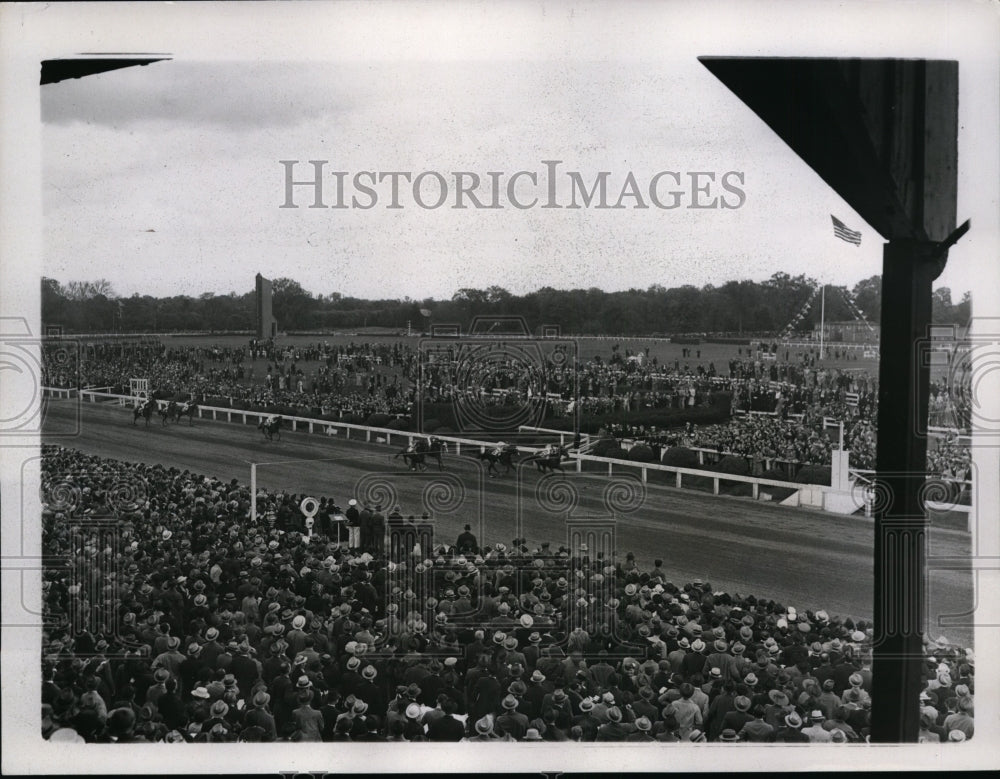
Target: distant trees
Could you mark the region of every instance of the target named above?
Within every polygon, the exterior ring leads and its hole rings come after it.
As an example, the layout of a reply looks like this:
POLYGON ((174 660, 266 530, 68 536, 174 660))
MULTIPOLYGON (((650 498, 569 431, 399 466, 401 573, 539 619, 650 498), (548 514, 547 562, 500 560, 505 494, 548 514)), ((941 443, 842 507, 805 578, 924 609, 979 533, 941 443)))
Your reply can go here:
MULTIPOLYGON (((641 335, 691 333, 774 333, 786 327, 801 310, 804 314, 795 324, 797 331, 810 331, 819 322, 821 305, 814 278, 777 272, 765 281, 731 280, 719 285, 668 287, 659 285, 610 293, 596 288, 558 290, 548 286, 520 296, 502 287, 460 288, 447 300, 382 299, 369 300, 345 296, 339 292, 312 294, 290 277, 273 280, 273 310, 282 331, 377 327, 422 330, 431 322, 467 325, 478 315, 522 316, 532 328, 558 324, 564 334, 641 335), (803 306, 814 297, 807 312, 803 306)), ((252 330, 255 324, 254 292, 156 298, 147 296, 118 297, 108 280, 60 283, 57 279, 42 278, 42 318, 45 325, 62 325, 68 332, 146 332, 192 330, 252 330)), ((853 320, 853 309, 846 301, 849 296, 870 323, 880 322, 881 278, 874 275, 855 284, 848 296, 846 288, 826 286, 826 321, 853 320)), ((968 292, 955 304, 949 288, 938 288, 933 297, 934 322, 965 325, 972 310, 968 292)))

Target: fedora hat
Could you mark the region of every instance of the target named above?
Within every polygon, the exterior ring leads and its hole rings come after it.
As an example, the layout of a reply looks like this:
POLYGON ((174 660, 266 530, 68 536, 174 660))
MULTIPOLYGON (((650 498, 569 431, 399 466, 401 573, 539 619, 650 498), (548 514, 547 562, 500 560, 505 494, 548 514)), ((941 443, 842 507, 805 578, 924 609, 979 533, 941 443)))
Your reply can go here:
POLYGON ((546 679, 545 675, 540 671, 536 669, 531 674, 530 681, 534 683, 540 683, 545 681, 546 679))
POLYGON ((621 722, 623 716, 621 710, 616 706, 611 706, 607 711, 607 715, 609 719, 613 722, 621 722))
POLYGON ((740 695, 736 697, 734 701, 734 705, 737 710, 743 712, 747 712, 751 705, 751 701, 748 697, 740 695))
POLYGON ((370 665, 366 665, 362 672, 362 677, 368 680, 373 680, 377 675, 377 671, 374 666, 370 665))
POLYGON ((210 709, 210 714, 214 717, 223 717, 229 712, 229 706, 224 700, 217 700, 212 705, 210 709))
POLYGON ((541 741, 543 740, 537 728, 528 728, 525 735, 524 740, 527 741, 541 741))
POLYGON ((579 704, 579 708, 581 712, 588 712, 593 710, 594 706, 594 702, 589 698, 583 698, 579 704))
POLYGON ((739 738, 735 730, 730 728, 728 728, 723 730, 719 738, 720 741, 727 742, 738 742, 739 738))
POLYGON ((508 694, 508 695, 504 697, 501 704, 503 708, 509 710, 513 710, 517 708, 519 704, 516 698, 512 695, 508 694))
POLYGON ((255 707, 262 708, 268 705, 270 701, 270 695, 262 689, 253 696, 252 702, 255 707))
POLYGON ((634 723, 637 729, 644 732, 648 732, 652 726, 650 721, 646 716, 641 716, 634 723))
POLYGON ((491 719, 487 716, 485 716, 476 721, 475 728, 476 732, 481 735, 487 735, 493 731, 493 725, 491 719))
POLYGON ((769 699, 778 706, 786 706, 789 704, 789 700, 786 694, 781 690, 777 689, 773 689, 768 692, 769 699))
POLYGON ((802 720, 796 712, 793 711, 784 717, 785 724, 789 727, 797 729, 803 725, 802 720))

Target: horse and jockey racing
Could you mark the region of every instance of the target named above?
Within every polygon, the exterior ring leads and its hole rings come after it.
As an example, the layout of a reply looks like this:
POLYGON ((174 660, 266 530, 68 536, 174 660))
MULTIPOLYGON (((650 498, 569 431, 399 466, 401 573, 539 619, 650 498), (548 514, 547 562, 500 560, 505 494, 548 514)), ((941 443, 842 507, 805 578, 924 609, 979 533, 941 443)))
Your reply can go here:
POLYGON ((135 425, 137 420, 142 416, 145 420, 146 427, 148 428, 150 419, 157 408, 157 404, 155 400, 148 398, 143 403, 141 399, 137 399, 137 403, 134 409, 133 418, 133 425, 135 425))
POLYGON ((193 418, 194 414, 197 409, 197 404, 191 401, 184 401, 180 403, 171 400, 165 408, 159 409, 162 421, 164 425, 171 421, 179 423, 183 416, 187 416, 189 420, 189 426, 193 425, 193 418))
POLYGON ((272 415, 262 418, 258 425, 258 429, 261 430, 265 438, 269 441, 273 440, 275 434, 280 442, 281 439, 280 430, 282 423, 282 419, 281 415, 272 415))
POLYGON ((503 465, 505 469, 503 475, 508 475, 516 462, 515 458, 519 455, 518 446, 501 441, 494 448, 485 450, 481 452, 477 455, 478 459, 487 462, 487 471, 491 478, 500 474, 496 467, 497 464, 503 465))
POLYGON ((553 443, 548 445, 530 458, 536 465, 540 472, 553 471, 557 470, 561 472, 563 471, 561 464, 567 454, 568 446, 561 446, 553 443))
POLYGON ((437 461, 439 470, 443 470, 442 453, 447 452, 447 443, 433 436, 428 439, 423 438, 413 439, 405 449, 397 453, 393 459, 402 457, 410 470, 426 470, 427 466, 426 461, 431 458, 437 461))

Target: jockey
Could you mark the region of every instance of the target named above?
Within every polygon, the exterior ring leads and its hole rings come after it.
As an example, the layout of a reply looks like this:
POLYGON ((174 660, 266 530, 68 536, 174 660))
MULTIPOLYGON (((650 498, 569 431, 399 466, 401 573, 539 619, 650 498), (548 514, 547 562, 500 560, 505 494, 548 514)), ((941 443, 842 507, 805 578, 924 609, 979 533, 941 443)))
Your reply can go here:
POLYGON ((501 440, 493 450, 493 455, 497 457, 501 456, 508 446, 509 445, 505 442, 501 440))
POLYGON ((265 426, 273 426, 277 418, 275 414, 271 414, 265 418, 265 426))

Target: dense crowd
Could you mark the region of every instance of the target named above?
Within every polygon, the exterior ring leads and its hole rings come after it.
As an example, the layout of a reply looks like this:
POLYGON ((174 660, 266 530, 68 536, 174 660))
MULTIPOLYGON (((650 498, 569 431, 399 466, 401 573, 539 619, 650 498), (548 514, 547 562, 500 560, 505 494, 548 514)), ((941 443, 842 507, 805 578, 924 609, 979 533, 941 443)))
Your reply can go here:
MULTIPOLYGON (((398 544, 379 527, 419 528, 421 521, 391 511, 386 527, 373 520, 384 508, 347 495, 326 496, 327 520, 313 526, 298 508, 301 496, 260 491, 176 468, 119 462, 47 445, 42 463, 43 559, 63 561, 43 571, 42 732, 51 741, 119 742, 343 741, 864 742, 870 732, 872 626, 866 621, 798 609, 777 601, 716 591, 707 581, 674 584, 660 560, 640 566, 631 552, 613 561, 575 549, 526 542, 481 544, 469 527, 453 541, 410 535, 398 544), (254 499, 263 519, 256 525, 249 520, 254 499), (99 518, 115 515, 113 533, 99 518)), ((920 741, 959 742, 974 735, 974 657, 961 647, 929 643, 927 647, 920 741)))
MULTIPOLYGON (((645 353, 614 349, 611 359, 594 357, 575 365, 569 354, 540 360, 537 371, 524 371, 524 360, 501 349, 469 367, 466 352, 450 345, 421 353, 406 343, 313 344, 281 347, 270 341, 251 340, 247 347, 170 347, 157 343, 84 345, 79 352, 54 344, 45 345, 42 382, 46 386, 127 386, 130 377, 148 377, 152 388, 175 393, 189 393, 197 399, 219 397, 253 406, 288 406, 304 414, 412 417, 415 402, 436 403, 460 400, 483 406, 522 407, 527 402, 545 403, 555 417, 577 413, 584 417, 664 409, 689 408, 709 403, 713 392, 730 391, 735 418, 728 424, 703 426, 683 443, 744 456, 755 462, 777 459, 817 465, 829 465, 831 449, 841 446, 839 430, 824 423, 828 418, 845 424, 843 447, 849 449, 853 468, 874 469, 876 451, 877 379, 860 370, 824 367, 810 350, 783 360, 773 350, 738 347, 738 357, 728 361, 728 375, 720 375, 713 364, 691 368, 677 359, 672 368, 645 353)), ((962 480, 970 473, 970 449, 955 438, 944 444, 934 443, 928 457, 928 471, 962 480)), ((929 423, 951 427, 963 418, 962 397, 943 379, 931 385, 929 423)), ((643 438, 662 447, 676 442, 674 435, 623 422, 611 433, 620 437, 643 438)))

